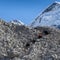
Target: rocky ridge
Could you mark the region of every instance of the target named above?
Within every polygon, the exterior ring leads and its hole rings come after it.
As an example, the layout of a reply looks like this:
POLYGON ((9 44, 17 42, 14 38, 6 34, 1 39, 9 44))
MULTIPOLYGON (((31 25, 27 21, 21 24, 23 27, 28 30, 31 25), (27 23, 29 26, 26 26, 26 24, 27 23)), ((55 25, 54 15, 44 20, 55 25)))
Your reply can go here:
POLYGON ((21 25, 17 25, 10 23, 8 23, 2 20, 0 20, 0 60, 59 60, 60 58, 60 30, 58 29, 53 28, 49 27, 38 27, 32 28, 32 29, 26 26, 23 25, 19 26, 21 25))

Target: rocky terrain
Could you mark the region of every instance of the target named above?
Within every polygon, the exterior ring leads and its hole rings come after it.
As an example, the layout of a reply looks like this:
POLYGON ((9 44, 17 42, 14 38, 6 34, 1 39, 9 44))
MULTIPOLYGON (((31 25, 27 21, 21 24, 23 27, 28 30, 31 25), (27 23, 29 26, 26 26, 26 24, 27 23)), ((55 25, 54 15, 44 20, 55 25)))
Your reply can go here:
POLYGON ((38 27, 32 28, 22 25, 17 25, 12 23, 8 23, 2 20, 0 20, 0 60, 60 60, 60 30, 55 28, 47 27, 38 27))

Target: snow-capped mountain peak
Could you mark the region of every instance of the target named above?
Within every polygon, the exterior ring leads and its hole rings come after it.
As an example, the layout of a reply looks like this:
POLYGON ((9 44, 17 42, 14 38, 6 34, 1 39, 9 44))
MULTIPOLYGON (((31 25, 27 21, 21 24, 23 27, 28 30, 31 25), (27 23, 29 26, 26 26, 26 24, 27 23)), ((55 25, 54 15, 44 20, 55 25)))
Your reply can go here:
POLYGON ((19 20, 12 20, 11 23, 18 25, 24 25, 24 23, 19 20))
POLYGON ((34 21, 32 22, 30 26, 32 27, 41 26, 56 26, 60 25, 60 2, 55 2, 52 4, 43 11, 40 15, 36 17, 34 21))
POLYGON ((55 2, 55 3, 60 4, 60 2, 56 1, 55 2))

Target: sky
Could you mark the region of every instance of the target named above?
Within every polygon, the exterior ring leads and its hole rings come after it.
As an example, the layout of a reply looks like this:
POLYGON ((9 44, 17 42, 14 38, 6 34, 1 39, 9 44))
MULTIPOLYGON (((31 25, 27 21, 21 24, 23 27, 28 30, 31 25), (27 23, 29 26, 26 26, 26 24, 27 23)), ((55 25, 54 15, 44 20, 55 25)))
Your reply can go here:
POLYGON ((56 1, 60 1, 60 0, 0 0, 0 18, 2 18, 2 19, 7 21, 16 20, 14 19, 19 20, 20 20, 24 23, 26 24, 30 24, 38 15, 40 15, 43 10, 54 2, 56 1))

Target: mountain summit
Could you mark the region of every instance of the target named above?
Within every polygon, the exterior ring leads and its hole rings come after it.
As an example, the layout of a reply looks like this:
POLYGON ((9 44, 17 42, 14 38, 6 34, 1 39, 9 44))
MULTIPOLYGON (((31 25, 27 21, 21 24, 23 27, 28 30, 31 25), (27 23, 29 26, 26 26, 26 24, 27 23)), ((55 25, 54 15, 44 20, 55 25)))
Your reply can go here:
POLYGON ((24 23, 19 20, 13 20, 9 22, 12 23, 16 25, 24 25, 24 23))
POLYGON ((57 1, 53 3, 43 11, 40 15, 36 17, 34 21, 33 21, 31 25, 32 27, 41 26, 60 26, 60 2, 57 2, 57 1))

